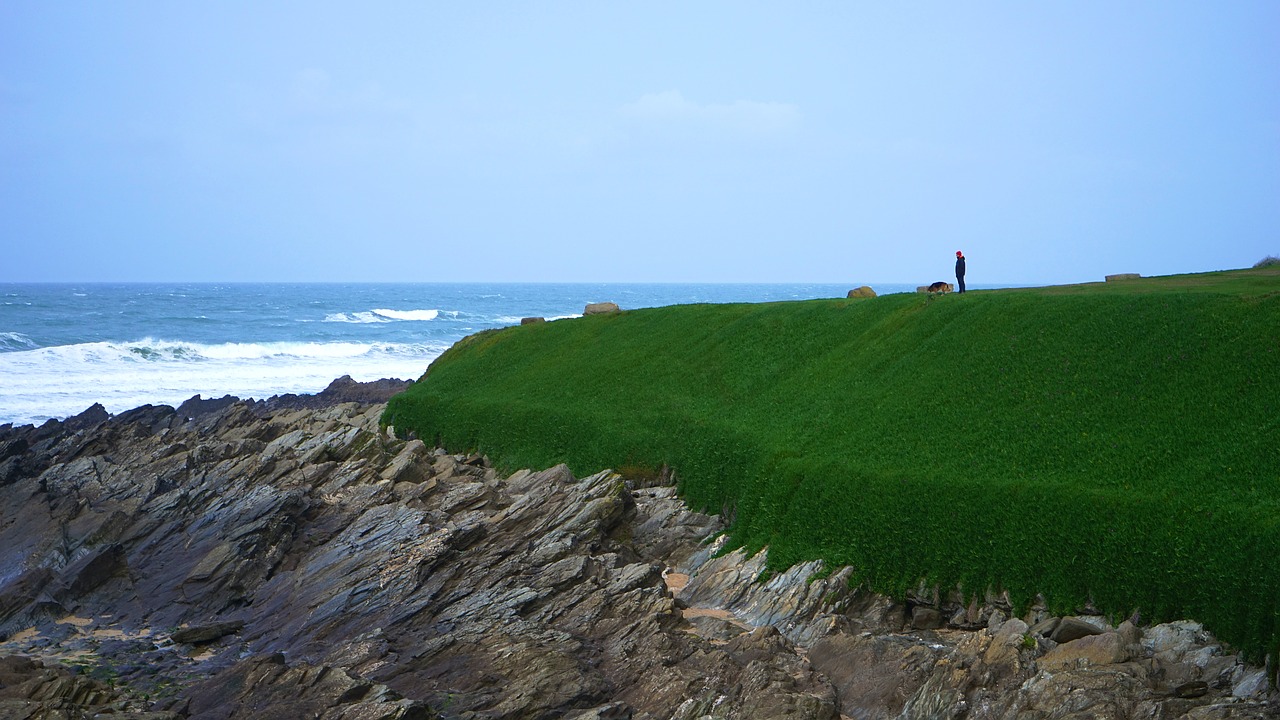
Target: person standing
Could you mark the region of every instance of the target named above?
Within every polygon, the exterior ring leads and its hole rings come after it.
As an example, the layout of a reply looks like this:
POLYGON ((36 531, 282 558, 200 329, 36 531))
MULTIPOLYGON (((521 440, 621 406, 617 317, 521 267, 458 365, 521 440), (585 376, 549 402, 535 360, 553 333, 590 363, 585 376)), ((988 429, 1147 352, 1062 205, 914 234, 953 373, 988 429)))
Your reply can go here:
POLYGON ((958 293, 965 293, 965 281, 966 261, 961 251, 956 251, 956 258, 955 273, 958 284, 958 293))

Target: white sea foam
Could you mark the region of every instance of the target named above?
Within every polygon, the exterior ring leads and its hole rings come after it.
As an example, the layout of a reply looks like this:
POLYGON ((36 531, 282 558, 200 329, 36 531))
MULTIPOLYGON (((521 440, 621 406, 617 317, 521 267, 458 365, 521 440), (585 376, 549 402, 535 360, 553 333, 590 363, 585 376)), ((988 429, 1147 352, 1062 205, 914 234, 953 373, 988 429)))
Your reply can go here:
POLYGON ((327 314, 323 322, 356 323, 374 323, 391 322, 391 320, 380 317, 371 312, 361 312, 352 314, 342 313, 327 314))
POLYGON ((428 321, 435 320, 441 312, 436 309, 423 309, 402 311, 390 309, 372 309, 374 310, 351 313, 335 313, 326 315, 325 322, 338 322, 364 324, 371 323, 384 323, 400 321, 428 321))
POLYGON ((420 310, 399 311, 390 309, 374 309, 373 313, 393 320, 416 321, 428 321, 435 320, 439 314, 439 310, 434 309, 420 310))
POLYGON ((196 394, 217 398, 226 394, 259 399, 285 393, 313 393, 323 389, 336 377, 350 375, 359 382, 386 378, 417 379, 448 344, 442 343, 314 343, 296 342, 204 344, 148 339, 125 343, 91 343, 0 353, 0 376, 6 379, 0 387, 0 423, 38 423, 48 418, 73 416, 98 401, 114 414, 145 404, 178 404, 196 394))

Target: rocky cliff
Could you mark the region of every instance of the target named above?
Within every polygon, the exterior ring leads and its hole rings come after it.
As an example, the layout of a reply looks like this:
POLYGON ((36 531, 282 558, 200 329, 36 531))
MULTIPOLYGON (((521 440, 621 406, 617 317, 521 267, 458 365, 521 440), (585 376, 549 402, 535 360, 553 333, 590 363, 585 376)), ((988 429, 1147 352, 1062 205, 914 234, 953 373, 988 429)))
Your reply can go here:
POLYGON ((1273 716, 1264 670, 1248 666, 1192 621, 1144 628, 1138 618, 1114 628, 1096 615, 1050 618, 1040 608, 1018 618, 998 596, 965 605, 925 594, 899 603, 850 588, 848 568, 827 574, 816 562, 765 578, 764 557, 721 552, 720 520, 685 509, 671 485, 629 481, 607 470, 581 479, 560 467, 501 476, 480 457, 454 455, 380 432, 378 393, 268 403, 192 400, 179 408, 145 407, 110 418, 100 408, 64 421, 0 430, 0 718, 487 718, 675 718, 1236 718, 1273 716))

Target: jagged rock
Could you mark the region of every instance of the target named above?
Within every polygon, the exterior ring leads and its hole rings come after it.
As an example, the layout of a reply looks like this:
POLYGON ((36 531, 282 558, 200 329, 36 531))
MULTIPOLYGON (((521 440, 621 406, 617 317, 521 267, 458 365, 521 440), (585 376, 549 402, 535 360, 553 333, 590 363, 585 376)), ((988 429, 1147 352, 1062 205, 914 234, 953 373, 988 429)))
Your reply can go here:
MULTIPOLYGON (((63 426, 68 432, 80 432, 95 427, 109 419, 110 415, 100 403, 95 403, 82 412, 65 420, 63 426)), ((4 452, 0 452, 0 459, 4 456, 4 452)))
POLYGON ((191 420, 223 409, 238 402, 238 398, 230 395, 226 395, 218 399, 202 399, 201 395, 197 394, 185 401, 176 408, 176 413, 181 417, 191 420))
POLYGON ((537 324, 546 322, 545 318, 541 317, 526 317, 522 318, 520 324, 525 325, 537 324))
POLYGON ((178 720, 181 716, 174 712, 150 712, 145 709, 146 701, 126 697, 105 684, 94 679, 75 675, 60 666, 47 666, 40 660, 23 656, 0 656, 0 718, 19 720, 49 720, 100 717, 118 718, 122 720, 178 720))
POLYGON ((380 475, 383 479, 393 482, 407 482, 419 484, 429 479, 429 467, 422 460, 428 455, 425 446, 420 440, 415 439, 408 442, 385 469, 381 471, 380 475))
POLYGON ((364 404, 383 403, 408 388, 412 381, 385 378, 367 382, 359 382, 346 375, 332 381, 326 388, 319 393, 312 395, 285 394, 272 397, 253 406, 254 410, 260 412, 278 412, 284 410, 311 409, 320 409, 339 404, 352 402, 364 404))
POLYGON ((222 673, 196 685, 189 696, 188 717, 192 720, 217 720, 240 717, 264 720, 292 720, 305 717, 327 720, 361 720, 368 718, 382 720, 429 720, 437 716, 422 703, 403 699, 385 687, 354 678, 341 669, 303 664, 289 666, 281 654, 250 657, 222 673))

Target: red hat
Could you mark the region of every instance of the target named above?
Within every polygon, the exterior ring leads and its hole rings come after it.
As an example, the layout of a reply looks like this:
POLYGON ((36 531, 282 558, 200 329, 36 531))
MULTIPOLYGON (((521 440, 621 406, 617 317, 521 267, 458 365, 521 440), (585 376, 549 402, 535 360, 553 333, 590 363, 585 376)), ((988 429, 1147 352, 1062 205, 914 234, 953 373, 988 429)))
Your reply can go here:
POLYGON ((957 251, 956 254, 958 256, 962 256, 962 252, 961 251, 957 251))

